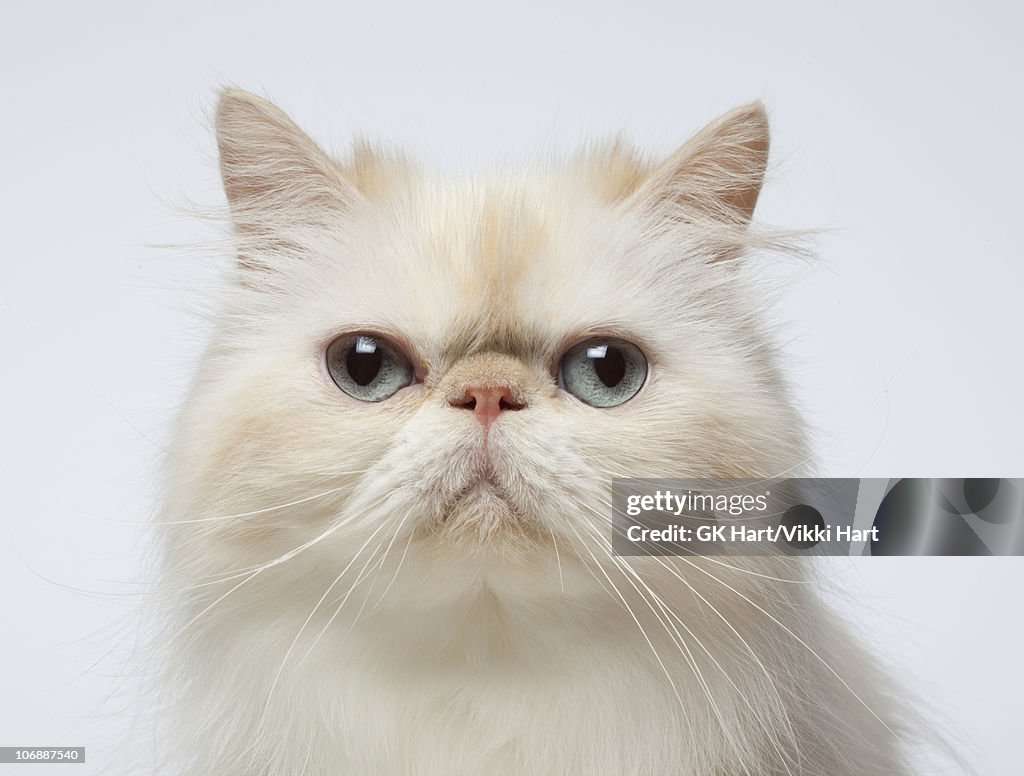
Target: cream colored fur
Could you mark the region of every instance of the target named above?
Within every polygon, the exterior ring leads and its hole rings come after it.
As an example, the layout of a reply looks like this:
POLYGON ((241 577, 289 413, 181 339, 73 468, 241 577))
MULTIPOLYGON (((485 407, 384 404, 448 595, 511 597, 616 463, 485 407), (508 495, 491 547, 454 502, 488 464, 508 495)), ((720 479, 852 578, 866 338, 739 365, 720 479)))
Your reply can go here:
POLYGON ((809 568, 786 559, 617 558, 609 555, 611 476, 776 476, 807 471, 804 434, 761 323, 762 306, 742 260, 745 251, 778 247, 777 237, 748 227, 768 155, 768 129, 762 106, 748 105, 718 120, 663 163, 651 164, 619 144, 584 152, 569 162, 468 180, 449 180, 423 172, 402 158, 360 147, 346 163, 330 159, 274 106, 250 94, 227 90, 216 114, 222 169, 234 221, 238 281, 226 290, 219 324, 178 425, 165 488, 163 594, 174 612, 166 639, 165 710, 157 739, 166 743, 164 772, 217 776, 438 775, 870 776, 905 773, 897 743, 902 729, 872 662, 818 599, 809 568), (566 347, 592 333, 617 335, 638 344, 651 360, 651 377, 636 398, 612 410, 588 407, 560 390, 551 370, 566 347), (323 367, 323 349, 338 333, 351 330, 386 332, 414 355, 420 382, 377 404, 358 403, 335 388, 323 367), (448 401, 477 380, 510 382, 527 407, 498 417, 486 442, 480 424, 448 401), (477 486, 485 468, 498 479, 495 487, 477 486))

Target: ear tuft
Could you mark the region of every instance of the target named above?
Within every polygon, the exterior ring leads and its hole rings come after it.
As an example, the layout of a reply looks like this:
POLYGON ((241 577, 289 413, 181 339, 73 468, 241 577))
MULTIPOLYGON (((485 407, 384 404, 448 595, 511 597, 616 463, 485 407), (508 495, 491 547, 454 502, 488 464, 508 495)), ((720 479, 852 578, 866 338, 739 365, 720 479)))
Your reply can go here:
POLYGON ((604 201, 613 203, 625 200, 637 190, 650 174, 651 166, 623 137, 617 136, 611 141, 587 147, 577 154, 575 161, 587 177, 593 188, 604 201))
POLYGON ((730 225, 745 225, 751 220, 761 188, 768 160, 770 136, 767 114, 761 102, 754 102, 731 111, 705 127, 653 171, 630 199, 642 206, 663 210, 667 209, 682 220, 709 219, 730 225))

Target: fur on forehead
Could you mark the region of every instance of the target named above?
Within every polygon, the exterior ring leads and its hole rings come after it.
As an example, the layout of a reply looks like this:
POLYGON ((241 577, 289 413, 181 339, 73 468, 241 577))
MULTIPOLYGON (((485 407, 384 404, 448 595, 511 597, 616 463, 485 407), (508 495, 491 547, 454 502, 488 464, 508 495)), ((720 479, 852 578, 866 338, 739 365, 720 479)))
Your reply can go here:
POLYGON ((766 163, 768 136, 763 107, 750 104, 716 121, 660 164, 644 158, 621 140, 586 149, 562 163, 538 162, 517 171, 454 180, 428 174, 401 156, 358 145, 347 160, 331 159, 272 103, 232 89, 222 95, 217 117, 222 174, 232 212, 239 281, 230 309, 251 331, 254 321, 300 320, 326 337, 332 327, 366 326, 433 341, 457 339, 471 346, 544 342, 594 327, 636 329, 657 308, 660 326, 674 316, 692 314, 696 300, 703 316, 717 307, 733 315, 734 260, 748 247, 777 247, 776 237, 748 227, 766 163))

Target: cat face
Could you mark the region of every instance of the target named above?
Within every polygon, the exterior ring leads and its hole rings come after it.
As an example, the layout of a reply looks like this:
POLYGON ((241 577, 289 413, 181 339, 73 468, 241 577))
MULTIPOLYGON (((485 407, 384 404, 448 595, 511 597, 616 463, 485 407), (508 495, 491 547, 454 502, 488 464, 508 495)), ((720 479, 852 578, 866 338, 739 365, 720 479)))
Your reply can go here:
POLYGON ((562 166, 533 166, 518 173, 458 181, 429 176, 402 159, 360 148, 348 164, 331 160, 273 106, 244 92, 226 92, 217 115, 222 171, 234 221, 238 281, 225 298, 220 325, 186 409, 172 463, 170 511, 191 522, 171 531, 170 554, 193 579, 232 578, 252 568, 293 580, 289 595, 317 591, 344 567, 393 563, 404 548, 421 576, 477 578, 498 563, 550 569, 553 552, 597 563, 611 537, 611 477, 773 476, 803 463, 802 433, 759 327, 759 307, 738 258, 761 239, 748 229, 767 155, 767 126, 760 106, 745 107, 715 122, 661 165, 648 164, 620 145, 584 153, 562 166))

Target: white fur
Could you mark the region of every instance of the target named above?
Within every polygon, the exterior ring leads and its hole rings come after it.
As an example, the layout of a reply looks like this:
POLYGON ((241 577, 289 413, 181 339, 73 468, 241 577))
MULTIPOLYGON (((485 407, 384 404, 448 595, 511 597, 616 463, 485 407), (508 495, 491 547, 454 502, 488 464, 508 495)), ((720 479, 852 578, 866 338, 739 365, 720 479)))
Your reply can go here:
POLYGON ((687 776, 901 774, 900 727, 881 681, 856 643, 818 599, 808 568, 787 558, 614 558, 609 554, 611 476, 792 476, 808 469, 803 433, 760 321, 761 306, 742 265, 743 251, 776 245, 775 237, 747 226, 767 155, 767 129, 760 106, 749 106, 719 121, 661 165, 649 164, 619 146, 584 153, 569 163, 465 182, 431 177, 401 159, 361 150, 348 164, 329 160, 276 109, 249 94, 226 92, 217 115, 223 170, 235 224, 239 271, 180 422, 168 469, 165 505, 163 595, 173 613, 166 639, 166 772, 228 776, 235 774, 554 774, 687 776), (615 333, 640 345, 652 362, 651 378, 634 400, 610 410, 588 407, 559 390, 550 370, 565 347, 591 332, 615 333), (355 329, 390 333, 417 357, 423 381, 378 404, 361 404, 340 392, 322 370, 323 348, 338 332, 355 329), (473 379, 513 380, 528 407, 499 417, 486 440, 473 416, 446 401, 473 379), (495 469, 501 488, 474 488, 483 466, 495 469))

